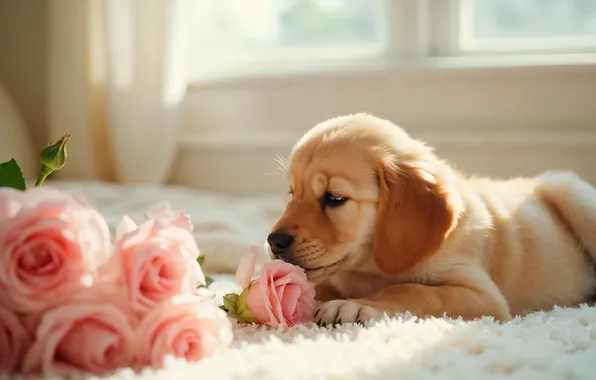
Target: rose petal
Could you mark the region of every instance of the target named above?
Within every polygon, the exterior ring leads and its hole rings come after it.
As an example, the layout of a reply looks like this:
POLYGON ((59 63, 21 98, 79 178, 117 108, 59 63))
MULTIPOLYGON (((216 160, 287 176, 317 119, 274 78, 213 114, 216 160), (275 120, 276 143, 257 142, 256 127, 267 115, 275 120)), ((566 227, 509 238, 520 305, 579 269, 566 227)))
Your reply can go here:
POLYGON ((281 325, 286 328, 295 324, 312 320, 315 305, 314 296, 314 285, 309 282, 303 269, 280 260, 273 261, 263 264, 261 274, 257 277, 249 288, 247 299, 249 309, 255 316, 258 323, 270 325, 274 327, 281 325))
POLYGON ((42 314, 41 318, 30 323, 37 323, 35 339, 23 362, 23 372, 28 373, 34 372, 49 375, 67 376, 77 372, 90 372, 101 375, 109 373, 119 368, 131 365, 134 357, 132 325, 135 319, 121 294, 115 286, 108 285, 104 287, 92 288, 78 293, 65 303, 42 314))
POLYGON ((164 239, 173 240, 177 241, 180 245, 180 252, 186 255, 192 259, 197 260, 200 255, 200 251, 198 247, 195 239, 193 235, 188 231, 184 229, 172 226, 166 228, 162 227, 159 231, 159 235, 164 239))
POLYGON ((252 283, 248 289, 247 298, 247 304, 248 308, 255 317, 259 324, 271 324, 277 326, 276 320, 272 308, 270 299, 268 295, 269 291, 268 290, 267 277, 262 274, 252 283))
POLYGON ((194 294, 196 290, 199 285, 206 285, 205 276, 200 266, 196 260, 191 259, 187 258, 185 268, 186 270, 184 278, 182 282, 182 286, 180 290, 180 295, 189 294, 194 294))
POLYGON ((173 214, 173 210, 169 202, 165 201, 160 201, 162 202, 157 203, 154 207, 149 209, 145 214, 145 217, 147 220, 151 219, 168 218, 173 214))
POLYGON ((54 189, 45 188, 33 188, 14 196, 8 191, 0 191, 0 218, 9 214, 9 219, 0 223, 0 274, 0 290, 3 303, 20 312, 35 312, 58 304, 83 285, 82 279, 90 278, 91 273, 106 260, 110 253, 110 238, 107 224, 101 215, 82 199, 54 189))
POLYGON ((137 227, 136 223, 129 217, 126 215, 124 215, 116 227, 115 234, 115 240, 118 241, 122 239, 124 235, 125 235, 135 230, 137 227))
POLYGON ((197 361, 218 351, 230 345, 233 336, 230 322, 225 313, 209 301, 195 296, 184 296, 172 298, 160 304, 148 312, 141 322, 136 331, 137 351, 140 363, 162 368, 165 357, 169 355, 191 361, 197 361))
POLYGON ((63 338, 56 352, 63 360, 76 367, 86 369, 94 373, 102 373, 105 367, 112 368, 116 368, 118 364, 113 356, 121 344, 118 332, 106 325, 96 320, 91 319, 86 321, 79 321, 63 338))
POLYGON ((268 296, 271 307, 272 314, 275 318, 272 318, 276 323, 274 327, 281 324, 284 328, 288 326, 283 315, 283 312, 281 307, 281 303, 279 297, 277 296, 277 292, 273 278, 268 276, 267 280, 268 290, 268 296))
POLYGON ((121 254, 127 255, 124 269, 126 274, 129 297, 135 310, 139 313, 144 313, 155 304, 180 292, 185 273, 184 266, 184 260, 175 253, 169 250, 167 245, 154 244, 151 240, 147 240, 121 254))
POLYGON ((297 307, 299 298, 301 293, 300 286, 293 284, 289 284, 284 287, 284 292, 283 297, 280 297, 281 303, 281 307, 283 314, 283 316, 289 327, 295 324, 294 313, 297 307))
POLYGON ((55 223, 39 223, 25 229, 23 233, 26 238, 19 238, 9 233, 6 237, 14 239, 12 244, 5 244, 5 260, 0 259, 0 266, 4 272, 0 277, 0 281, 7 290, 7 297, 11 306, 16 310, 26 312, 34 311, 50 306, 59 302, 82 286, 81 279, 87 273, 88 267, 83 264, 84 256, 77 241, 73 240, 74 236, 64 233, 64 224, 56 219, 55 223), (52 292, 52 297, 47 297, 47 292, 52 292))
POLYGON ((252 247, 241 259, 236 272, 236 280, 239 285, 244 289, 248 287, 252 279, 254 271, 256 260, 256 252, 252 247))
POLYGON ((164 200, 156 205, 153 209, 150 209, 145 215, 146 220, 154 220, 161 224, 164 227, 174 226, 185 230, 188 232, 193 232, 193 224, 188 215, 182 212, 174 211, 169 203, 164 200))
POLYGON ((199 254, 194 238, 188 231, 172 226, 164 226, 152 219, 141 224, 134 230, 123 236, 121 240, 117 242, 113 258, 102 272, 111 274, 113 280, 123 282, 132 305, 137 314, 142 315, 157 304, 173 296, 194 293, 199 284, 205 284, 205 277, 195 257, 199 254))
POLYGON ((26 330, 19 320, 17 315, 7 309, 0 307, 0 372, 12 371, 18 368, 24 355, 30 344, 30 340, 26 330))

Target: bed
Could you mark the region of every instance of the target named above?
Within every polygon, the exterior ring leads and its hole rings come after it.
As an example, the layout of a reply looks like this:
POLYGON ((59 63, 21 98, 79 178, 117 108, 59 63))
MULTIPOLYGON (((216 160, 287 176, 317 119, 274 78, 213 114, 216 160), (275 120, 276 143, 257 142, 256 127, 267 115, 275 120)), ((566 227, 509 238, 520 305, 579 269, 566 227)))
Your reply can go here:
POLYGON ((268 232, 285 207, 284 197, 263 196, 259 197, 247 197, 229 196, 176 186, 131 186, 92 181, 47 181, 43 186, 51 186, 58 189, 83 196, 89 202, 104 216, 112 232, 123 215, 127 215, 136 221, 141 221, 147 209, 162 201, 168 201, 174 209, 181 210, 189 214, 194 225, 194 235, 200 250, 205 257, 204 270, 210 273, 231 274, 235 272, 240 257, 248 250, 250 245, 258 245, 259 251, 258 264, 267 259, 263 246, 268 232))

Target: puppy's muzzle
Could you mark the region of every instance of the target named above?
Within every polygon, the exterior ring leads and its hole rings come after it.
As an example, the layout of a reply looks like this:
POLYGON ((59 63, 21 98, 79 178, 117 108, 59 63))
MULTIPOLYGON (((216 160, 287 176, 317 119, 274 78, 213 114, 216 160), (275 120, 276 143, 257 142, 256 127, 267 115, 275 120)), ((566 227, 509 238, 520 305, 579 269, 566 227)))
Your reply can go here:
POLYGON ((276 259, 281 259, 285 261, 288 261, 292 248, 294 244, 294 237, 285 230, 278 230, 273 232, 268 235, 267 240, 273 255, 276 259))

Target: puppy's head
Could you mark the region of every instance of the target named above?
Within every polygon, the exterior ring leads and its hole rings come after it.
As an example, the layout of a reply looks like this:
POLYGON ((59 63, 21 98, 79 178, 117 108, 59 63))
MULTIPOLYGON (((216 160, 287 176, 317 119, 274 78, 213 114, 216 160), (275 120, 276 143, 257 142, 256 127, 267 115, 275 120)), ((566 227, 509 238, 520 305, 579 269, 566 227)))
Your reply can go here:
POLYGON ((430 149, 420 142, 412 139, 402 130, 388 121, 364 114, 356 114, 332 119, 315 126, 294 146, 287 169, 291 198, 283 214, 273 228, 267 240, 271 256, 303 267, 311 281, 320 282, 344 269, 356 269, 371 258, 378 269, 388 275, 403 273, 437 251, 456 224, 462 201, 452 187, 452 174, 448 167, 436 158, 430 149))

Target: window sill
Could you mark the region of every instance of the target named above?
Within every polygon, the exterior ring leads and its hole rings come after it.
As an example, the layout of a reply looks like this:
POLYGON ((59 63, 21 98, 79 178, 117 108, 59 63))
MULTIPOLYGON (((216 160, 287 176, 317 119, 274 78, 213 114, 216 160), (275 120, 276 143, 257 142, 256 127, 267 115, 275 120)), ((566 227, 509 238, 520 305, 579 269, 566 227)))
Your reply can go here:
POLYGON ((216 85, 247 81, 262 81, 289 78, 314 77, 353 74, 361 74, 369 72, 403 71, 420 70, 490 69, 532 68, 536 69, 568 67, 596 66, 596 53, 584 54, 533 54, 511 55, 477 55, 432 57, 421 59, 398 62, 387 58, 376 58, 363 53, 353 57, 347 56, 336 59, 322 59, 315 64, 312 59, 304 61, 295 60, 283 61, 270 60, 263 63, 251 62, 241 67, 237 64, 222 66, 201 76, 192 75, 189 90, 207 85, 216 85))
MULTIPOLYGON (((596 158, 596 131, 555 131, 544 133, 537 131, 530 132, 496 131, 491 133, 476 131, 455 134, 450 132, 414 134, 432 146, 440 157, 448 160, 466 173, 500 177, 531 176, 550 169, 560 169, 573 170, 596 185, 596 176, 592 164, 596 158)), ((284 194, 287 190, 286 176, 277 169, 276 155, 286 156, 300 135, 258 135, 244 134, 226 138, 220 136, 188 135, 181 139, 181 147, 172 178, 173 183, 231 194, 284 194)))

